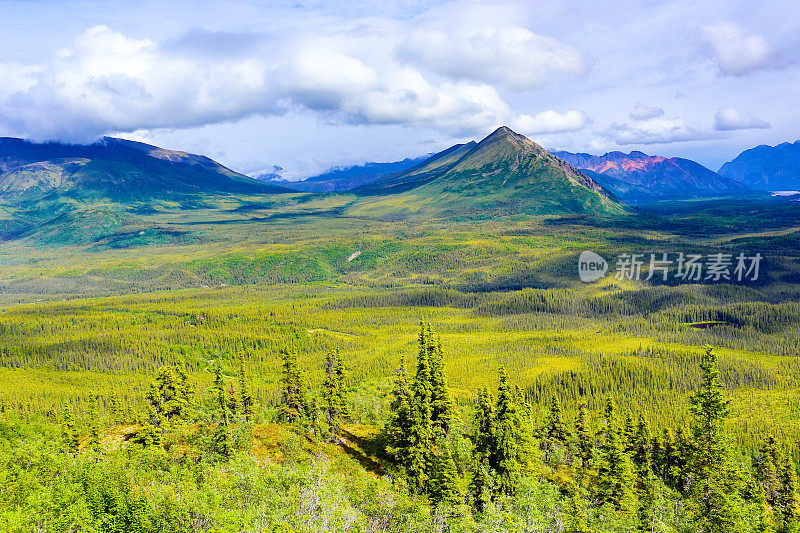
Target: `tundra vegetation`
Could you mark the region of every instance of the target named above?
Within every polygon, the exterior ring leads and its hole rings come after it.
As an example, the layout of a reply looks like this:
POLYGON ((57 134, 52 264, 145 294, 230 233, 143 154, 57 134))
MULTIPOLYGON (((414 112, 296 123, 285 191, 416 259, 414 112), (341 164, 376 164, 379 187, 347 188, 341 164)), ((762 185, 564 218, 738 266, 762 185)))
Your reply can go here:
POLYGON ((800 277, 797 207, 781 200, 671 202, 625 214, 561 216, 506 215, 430 218, 403 205, 378 219, 359 214, 359 200, 347 195, 287 195, 268 202, 262 196, 209 196, 201 206, 163 204, 133 213, 99 205, 91 223, 71 211, 56 225, 4 243, 0 258, 0 531, 277 531, 791 532, 800 526, 796 462, 800 459, 800 277), (608 277, 588 285, 578 281, 577 255, 588 249, 610 258, 622 253, 763 253, 761 277, 754 282, 678 283, 640 280, 608 277))

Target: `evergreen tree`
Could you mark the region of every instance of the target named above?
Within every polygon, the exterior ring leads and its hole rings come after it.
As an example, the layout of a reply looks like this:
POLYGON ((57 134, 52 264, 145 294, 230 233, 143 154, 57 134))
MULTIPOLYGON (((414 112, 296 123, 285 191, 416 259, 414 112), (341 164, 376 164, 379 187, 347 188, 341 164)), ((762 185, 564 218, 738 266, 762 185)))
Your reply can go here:
POLYGON ((419 493, 426 493, 428 486, 430 457, 432 441, 432 404, 430 360, 431 351, 428 344, 425 326, 421 322, 418 343, 418 350, 416 374, 411 388, 412 396, 411 406, 412 412, 410 435, 410 446, 408 450, 408 461, 406 473, 412 491, 419 493))
POLYGON ((602 460, 598 475, 598 482, 601 496, 606 500, 614 504, 617 508, 629 511, 635 510, 636 498, 634 490, 636 479, 630 457, 625 448, 624 443, 616 417, 616 407, 613 399, 608 399, 606 403, 604 437, 602 448, 602 460))
POLYGON ((653 452, 653 442, 647 420, 640 414, 638 418, 638 422, 635 435, 632 440, 633 457, 633 461, 636 466, 639 473, 640 477, 644 477, 652 470, 653 452))
POLYGON ((155 380, 151 383, 146 397, 150 405, 150 411, 149 418, 152 425, 160 429, 162 433, 167 430, 171 423, 185 416, 191 404, 193 391, 188 382, 188 377, 181 366, 162 366, 156 372, 155 380))
POLYGON ((77 453, 79 449, 79 438, 73 416, 70 410, 65 405, 64 410, 62 426, 62 440, 65 450, 69 453, 77 453))
POLYGON ((97 405, 97 400, 96 396, 92 395, 88 398, 87 407, 89 438, 86 444, 94 451, 99 451, 100 446, 101 432, 99 416, 97 405))
POLYGON ((442 348, 441 339, 437 338, 436 344, 434 346, 430 325, 425 333, 426 338, 425 341, 428 346, 431 376, 431 418, 434 426, 441 428, 446 434, 450 432, 454 419, 454 407, 451 399, 444 372, 444 357, 442 348))
POLYGON ((509 384, 505 368, 501 368, 494 428, 494 446, 495 468, 497 476, 498 488, 504 494, 511 495, 515 494, 524 466, 523 459, 526 454, 522 444, 526 439, 521 430, 521 420, 515 388, 509 384))
POLYGON ((540 448, 544 454, 544 461, 552 465, 556 463, 566 449, 571 437, 567 424, 563 420, 560 403, 555 395, 551 400, 548 419, 546 424, 541 432, 540 448))
POLYGON ((767 504, 773 507, 776 506, 779 497, 781 486, 779 478, 779 469, 782 463, 782 460, 774 437, 769 436, 760 450, 755 462, 755 476, 760 490, 763 494, 767 504))
POLYGON ((577 442, 577 448, 580 461, 580 467, 584 473, 590 466, 593 458, 594 448, 594 440, 591 429, 589 426, 587 405, 582 404, 579 409, 579 413, 575 423, 575 431, 577 442))
POLYGON ((306 387, 304 375, 298 364, 297 355, 294 350, 284 349, 282 353, 283 361, 283 368, 281 406, 282 415, 285 421, 299 424, 308 423, 312 408, 306 387))
POLYGON ((214 398, 218 412, 217 422, 213 438, 213 446, 215 451, 224 458, 230 457, 232 453, 232 440, 230 422, 229 404, 226 398, 226 390, 224 380, 222 373, 222 364, 218 360, 214 366, 214 380, 212 388, 212 397, 214 398))
POLYGON ((461 497, 458 485, 458 471, 445 435, 441 429, 437 428, 434 440, 434 447, 431 460, 431 469, 428 493, 432 501, 438 504, 454 505, 460 503, 461 497))
POLYGON ((496 459, 494 456, 494 447, 495 431, 494 427, 495 415, 495 411, 491 394, 487 388, 482 388, 479 393, 478 403, 475 418, 473 437, 474 454, 481 461, 494 468, 496 467, 496 459))
POLYGON ((694 522, 696 530, 705 533, 736 532, 736 522, 732 500, 733 492, 727 475, 729 468, 726 444, 724 440, 723 423, 729 412, 728 403, 724 398, 719 382, 718 357, 709 346, 701 361, 702 380, 700 388, 692 395, 691 402, 693 416, 692 435, 694 442, 692 459, 690 464, 693 477, 693 482, 690 495, 694 503, 694 522))
POLYGON ((328 438, 331 442, 338 443, 341 439, 341 434, 342 418, 346 410, 345 404, 344 379, 344 373, 340 355, 338 350, 327 353, 324 369, 325 373, 325 380, 323 384, 324 417, 328 428, 328 438))
POLYGON ((404 471, 408 468, 409 458, 409 450, 412 444, 411 431, 413 423, 412 396, 404 358, 401 354, 400 366, 396 371, 396 377, 392 397, 391 408, 392 416, 386 428, 387 452, 404 471))
POLYGON ((584 499, 581 495, 580 487, 573 487, 564 515, 564 533, 592 533, 592 529, 588 526, 588 515, 586 509, 586 504, 584 499))
POLYGON ((469 491, 472 496, 472 506, 478 512, 483 512, 487 507, 491 501, 495 486, 491 469, 486 458, 481 458, 477 453, 474 457, 473 468, 473 475, 469 485, 469 491))
POLYGON ((250 391, 250 384, 246 372, 243 354, 240 353, 238 358, 239 368, 239 389, 241 412, 243 418, 245 422, 251 422, 254 417, 254 400, 250 391))
POLYGON ((782 464, 780 470, 780 491, 777 503, 777 507, 780 514, 781 530, 782 533, 794 533, 800 530, 800 502, 798 499, 798 484, 797 475, 794 463, 791 456, 787 455, 782 464))

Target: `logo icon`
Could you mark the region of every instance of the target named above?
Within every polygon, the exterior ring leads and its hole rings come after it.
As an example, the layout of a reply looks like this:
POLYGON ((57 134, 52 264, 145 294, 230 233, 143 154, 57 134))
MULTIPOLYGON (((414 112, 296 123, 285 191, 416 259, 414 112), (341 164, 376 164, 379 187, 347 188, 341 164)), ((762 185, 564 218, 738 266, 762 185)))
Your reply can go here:
POLYGON ((592 251, 584 251, 579 255, 578 266, 578 273, 581 281, 587 283, 596 281, 604 276, 608 269, 608 263, 603 257, 592 251))

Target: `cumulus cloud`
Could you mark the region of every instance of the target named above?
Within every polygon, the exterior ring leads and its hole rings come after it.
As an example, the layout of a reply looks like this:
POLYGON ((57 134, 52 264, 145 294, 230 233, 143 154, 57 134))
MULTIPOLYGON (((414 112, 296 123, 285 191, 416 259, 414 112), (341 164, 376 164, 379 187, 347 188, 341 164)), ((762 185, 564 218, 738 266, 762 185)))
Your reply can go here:
POLYGON ((604 132, 605 136, 613 140, 617 145, 654 144, 664 144, 721 138, 723 135, 717 132, 706 129, 694 124, 688 123, 683 118, 669 117, 660 117, 632 123, 614 123, 604 132))
POLYGON ((720 107, 715 114, 715 129, 721 131, 747 129, 765 129, 770 128, 770 124, 762 119, 756 117, 749 113, 740 111, 730 107, 720 107))
POLYGON ((742 76, 761 70, 772 68, 776 66, 776 54, 764 37, 754 34, 749 34, 738 24, 728 21, 724 21, 716 24, 702 27, 703 36, 713 52, 720 71, 723 75, 742 76))
POLYGON ((522 133, 529 135, 535 135, 577 131, 591 123, 591 119, 583 112, 575 110, 571 110, 564 113, 559 113, 552 110, 548 110, 532 116, 525 114, 519 116, 512 124, 514 129, 522 133))
POLYGON ((415 31, 397 47, 397 55, 402 61, 452 79, 463 80, 502 85, 513 90, 523 91, 543 87, 559 77, 583 74, 587 71, 588 65, 585 56, 577 50, 552 38, 535 34, 523 27, 488 27, 469 31, 459 30, 425 29, 415 31))
POLYGON ((651 107, 638 102, 629 115, 632 120, 645 120, 664 116, 665 112, 661 107, 651 107))
POLYGON ((365 22, 349 28, 338 28, 314 36, 302 34, 276 42, 262 36, 192 29, 178 38, 159 43, 151 40, 132 38, 103 25, 90 28, 75 39, 71 46, 55 53, 47 65, 16 67, 16 84, 6 84, 6 94, 0 93, 0 125, 17 134, 39 140, 87 141, 109 132, 125 132, 162 128, 186 128, 239 120, 251 116, 277 116, 296 111, 311 111, 328 122, 354 124, 392 124, 428 127, 455 136, 474 134, 500 123, 524 122, 530 131, 569 131, 586 124, 586 116, 574 111, 561 115, 551 112, 533 116, 515 114, 494 86, 528 87, 542 85, 553 73, 578 72, 583 68, 579 54, 551 39, 540 37, 522 28, 476 30, 453 38, 441 35, 426 38, 444 39, 443 50, 470 42, 467 54, 455 54, 453 67, 437 66, 437 57, 413 55, 417 41, 404 41, 407 28, 398 22, 365 22), (403 59, 395 52, 401 49, 406 51, 403 59))

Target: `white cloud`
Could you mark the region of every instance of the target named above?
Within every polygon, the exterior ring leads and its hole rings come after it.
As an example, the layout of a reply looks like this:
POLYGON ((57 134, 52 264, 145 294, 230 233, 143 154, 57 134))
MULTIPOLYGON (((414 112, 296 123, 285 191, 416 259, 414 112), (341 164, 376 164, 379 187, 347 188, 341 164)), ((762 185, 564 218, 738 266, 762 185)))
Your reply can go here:
POLYGON ((402 61, 452 79, 502 85, 513 90, 521 91, 543 87, 559 77, 583 74, 589 69, 583 53, 552 38, 535 34, 525 28, 513 26, 499 28, 493 27, 464 30, 423 29, 415 31, 397 47, 397 55, 402 61))
MULTIPOLYGON (((192 30, 187 36, 161 45, 149 39, 134 39, 104 26, 93 27, 78 36, 70 48, 58 51, 46 66, 26 68, 37 75, 0 99, 0 123, 13 132, 36 140, 53 139, 87 141, 107 133, 164 128, 184 128, 240 120, 251 115, 274 116, 297 110, 311 110, 328 122, 354 124, 394 124, 427 127, 456 136, 480 133, 500 123, 526 122, 532 131, 567 131, 584 125, 586 116, 574 111, 561 116, 550 111, 535 117, 515 114, 493 85, 480 80, 430 76, 407 62, 395 60, 394 51, 406 28, 395 23, 377 22, 352 28, 335 29, 322 36, 299 35, 271 48, 254 35, 210 34, 192 30), (199 45, 206 36, 225 50, 212 55, 199 45)), ((490 54, 504 43, 518 48, 529 41, 542 46, 523 67, 541 66, 547 72, 561 67, 544 57, 547 49, 561 50, 555 42, 512 27, 510 40, 497 28, 476 35, 493 43, 490 54)), ((538 71, 517 79, 508 65, 484 75, 497 81, 507 72, 511 86, 524 81, 539 83, 544 75, 538 71)), ((518 59, 519 49, 513 49, 506 61, 518 59)), ((577 68, 566 58, 563 69, 577 68)))
POLYGON ((766 129, 770 128, 770 124, 762 119, 756 117, 749 113, 740 111, 730 107, 720 107, 715 114, 715 129, 721 131, 747 129, 766 129))
POLYGON ((614 123, 603 133, 606 137, 613 139, 616 144, 622 146, 640 144, 644 145, 694 141, 721 138, 724 134, 705 129, 697 125, 688 123, 683 118, 669 117, 660 117, 642 121, 638 121, 634 124, 626 123, 614 123))
POLYGON ((633 110, 629 114, 630 118, 636 120, 645 120, 663 116, 665 112, 661 107, 653 107, 647 106, 641 103, 637 103, 633 110))
POLYGON ((581 129, 591 123, 591 119, 583 112, 575 110, 571 110, 564 113, 558 113, 552 110, 548 110, 537 114, 533 116, 524 114, 519 116, 512 124, 514 129, 527 135, 534 135, 576 131, 581 129))
POLYGON ((713 25, 702 26, 702 31, 704 36, 714 53, 719 69, 722 74, 733 76, 743 76, 759 70, 767 69, 775 66, 775 53, 764 37, 754 34, 749 34, 738 24, 728 21, 724 21, 713 25))

